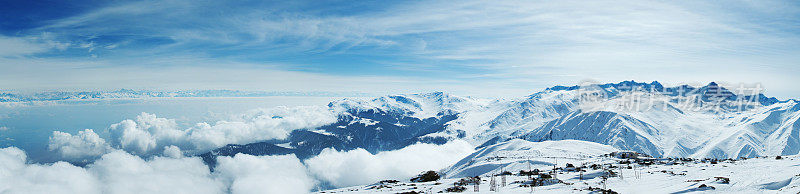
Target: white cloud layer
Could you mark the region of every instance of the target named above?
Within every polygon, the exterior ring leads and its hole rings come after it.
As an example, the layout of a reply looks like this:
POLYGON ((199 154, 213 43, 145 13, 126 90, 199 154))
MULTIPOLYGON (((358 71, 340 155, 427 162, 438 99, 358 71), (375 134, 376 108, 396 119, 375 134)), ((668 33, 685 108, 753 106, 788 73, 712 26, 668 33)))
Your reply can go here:
POLYGON ((60 193, 83 193, 88 194, 101 193, 97 185, 101 184, 98 179, 92 175, 83 168, 77 167, 65 162, 57 162, 53 164, 44 165, 34 164, 26 164, 27 155, 21 150, 14 147, 0 149, 0 193, 39 193, 43 194, 60 193))
POLYGON ((138 193, 183 193, 188 194, 237 193, 305 193, 310 192, 314 182, 298 159, 292 155, 282 156, 259 156, 241 155, 220 158, 220 164, 213 174, 199 157, 174 158, 158 157, 148 160, 120 151, 116 151, 103 155, 102 158, 84 168, 78 167, 65 162, 57 162, 53 164, 26 164, 26 154, 17 147, 0 148, 0 193, 39 193, 43 194, 62 193, 98 194, 103 193, 115 194, 138 193))
POLYGON ((164 147, 163 154, 164 156, 174 158, 182 158, 183 156, 183 154, 180 148, 176 146, 172 145, 164 147))
POLYGON ((314 179, 308 174, 305 167, 294 155, 274 156, 255 156, 243 154, 238 154, 233 157, 218 157, 218 163, 215 173, 225 184, 230 186, 230 192, 235 193, 302 193, 310 191, 313 187, 315 183, 314 179))
POLYGON ((105 155, 94 163, 88 166, 88 171, 100 180, 101 184, 97 185, 104 193, 117 193, 121 194, 126 193, 190 193, 222 193, 224 190, 224 185, 216 181, 211 175, 209 168, 204 164, 200 158, 181 158, 179 159, 156 157, 151 160, 146 161, 139 157, 120 151, 116 151, 105 155))
POLYGON ((178 128, 176 123, 173 119, 159 118, 155 114, 142 113, 133 120, 128 119, 116 124, 111 125, 109 129, 111 138, 110 141, 116 147, 135 154, 141 155, 150 154, 151 152, 168 145, 173 145, 180 144, 186 141, 186 131, 178 128))
POLYGON ((417 144, 398 150, 371 154, 362 149, 341 152, 329 148, 318 156, 306 160, 304 165, 295 155, 273 156, 257 156, 238 154, 232 157, 218 157, 218 163, 213 174, 199 157, 183 157, 176 145, 163 148, 165 157, 156 156, 147 160, 120 150, 116 150, 102 155, 99 159, 83 168, 64 162, 58 162, 51 164, 28 164, 25 152, 14 147, 0 149, 0 193, 108 193, 115 194, 138 193, 305 193, 312 191, 318 183, 326 182, 338 187, 373 183, 383 179, 406 179, 424 170, 440 170, 473 152, 472 146, 463 141, 455 141, 443 145, 417 144))
POLYGON ((91 129, 86 129, 82 131, 79 131, 77 135, 73 135, 59 131, 54 131, 49 140, 48 150, 58 152, 62 158, 69 159, 84 159, 97 157, 106 153, 113 149, 107 144, 105 140, 101 138, 91 129))
POLYGON ((321 180, 328 182, 337 187, 341 187, 374 183, 380 180, 387 179, 404 179, 409 178, 423 171, 430 170, 439 170, 453 164, 474 151, 472 146, 468 143, 463 141, 457 140, 442 145, 424 144, 417 144, 393 151, 381 152, 377 154, 372 154, 363 149, 359 149, 348 151, 337 151, 330 148, 326 149, 319 155, 306 160, 305 162, 311 172, 321 180))
POLYGON ((123 150, 129 153, 141 156, 157 155, 166 150, 170 152, 164 154, 170 156, 183 152, 196 153, 203 152, 229 144, 244 144, 267 140, 286 138, 291 131, 297 129, 312 128, 335 122, 337 118, 333 112, 324 107, 310 106, 304 107, 279 107, 268 109, 257 109, 234 117, 227 121, 220 121, 212 124, 204 123, 199 123, 189 129, 180 129, 174 119, 160 118, 153 114, 143 113, 132 120, 124 120, 119 123, 111 125, 109 129, 110 139, 104 140, 91 129, 81 131, 76 135, 56 131, 51 135, 48 149, 57 152, 62 158, 73 161, 96 157, 115 149, 123 150))
POLYGON ((214 124, 200 123, 194 128, 189 130, 189 137, 192 143, 200 150, 216 148, 232 143, 239 144, 249 143, 260 140, 277 139, 282 139, 287 137, 291 131, 296 129, 313 128, 336 122, 337 118, 336 114, 326 107, 312 106, 286 107, 281 106, 269 109, 257 109, 238 116, 229 121, 221 121, 214 124))

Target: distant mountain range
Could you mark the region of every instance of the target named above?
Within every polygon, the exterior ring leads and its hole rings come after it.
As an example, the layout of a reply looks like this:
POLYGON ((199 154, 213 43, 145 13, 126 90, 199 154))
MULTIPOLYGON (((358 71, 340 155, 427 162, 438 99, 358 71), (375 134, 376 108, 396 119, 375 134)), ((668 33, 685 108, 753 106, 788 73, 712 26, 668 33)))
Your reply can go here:
POLYGON ((281 91, 251 91, 229 90, 198 90, 176 91, 155 91, 139 90, 122 89, 113 91, 56 91, 33 93, 26 93, 0 92, 0 102, 21 102, 44 101, 73 100, 88 100, 111 99, 126 99, 164 97, 256 97, 279 96, 349 96, 353 97, 372 96, 368 94, 353 92, 303 92, 281 91))
POLYGON ((608 145, 616 149, 636 151, 659 157, 731 158, 776 155, 791 155, 800 153, 800 103, 796 100, 781 100, 758 93, 736 93, 713 82, 703 87, 682 86, 666 87, 657 82, 645 83, 627 81, 619 83, 597 84, 581 86, 555 86, 522 98, 506 100, 481 99, 455 96, 440 92, 404 95, 392 95, 369 99, 344 99, 331 102, 327 107, 340 113, 338 122, 314 129, 300 129, 293 131, 287 139, 241 145, 229 145, 201 155, 212 164, 215 156, 241 153, 264 155, 295 153, 299 158, 307 158, 320 153, 322 149, 332 147, 342 151, 361 148, 374 153, 402 148, 419 142, 441 144, 456 139, 465 140, 480 148, 518 139, 536 142, 551 140, 579 140, 608 145))

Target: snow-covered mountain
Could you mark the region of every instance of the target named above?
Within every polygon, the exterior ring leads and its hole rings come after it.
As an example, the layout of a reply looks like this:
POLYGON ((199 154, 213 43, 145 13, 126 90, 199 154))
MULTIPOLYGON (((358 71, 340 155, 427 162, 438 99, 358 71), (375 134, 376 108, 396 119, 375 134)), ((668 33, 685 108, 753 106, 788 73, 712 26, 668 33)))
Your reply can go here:
MULTIPOLYGON (((532 105, 520 106, 513 106, 493 120, 487 122, 491 131, 514 131, 503 137, 504 132, 495 136, 507 139, 520 138, 533 141, 572 139, 590 141, 613 146, 620 149, 637 151, 660 157, 702 157, 723 158, 750 157, 770 155, 792 155, 798 153, 798 141, 800 129, 797 124, 799 114, 796 100, 781 101, 758 94, 754 95, 737 95, 713 82, 706 86, 696 88, 684 85, 665 89, 659 82, 647 83, 623 82, 617 84, 565 87, 554 87, 533 95, 525 100, 532 105), (491 130, 493 124, 499 120, 518 122, 505 122, 504 130, 491 130), (520 123, 521 118, 534 118, 520 123)), ((474 137, 482 137, 480 133, 474 137)))
POLYGON ((560 140, 576 139, 610 145, 623 150, 631 150, 658 156, 662 155, 662 151, 650 140, 655 138, 650 134, 658 134, 658 129, 647 123, 628 115, 605 111, 595 111, 584 113, 579 110, 554 120, 547 122, 543 125, 519 137, 531 141, 560 140))
MULTIPOLYGON (((776 155, 792 155, 800 153, 800 103, 795 100, 780 101, 759 93, 734 92, 713 82, 705 86, 697 87, 686 85, 666 87, 657 82, 645 83, 626 81, 621 83, 598 84, 579 86, 556 86, 519 99, 495 100, 460 97, 440 92, 419 94, 386 96, 370 99, 343 99, 329 103, 328 107, 339 115, 338 122, 318 128, 294 130, 288 139, 272 143, 303 157, 316 155, 324 148, 333 147, 340 150, 362 148, 374 153, 382 151, 398 149, 419 142, 440 144, 456 139, 465 140, 480 148, 515 139, 523 139, 535 142, 553 140, 580 140, 608 145, 621 150, 631 150, 659 157, 731 158, 776 155)), ((225 148, 229 151, 212 153, 237 153, 236 149, 225 148)), ((242 153, 255 153, 243 149, 242 153)), ((234 147, 248 147, 239 145, 230 145, 234 147)))
POLYGON ((283 140, 256 143, 244 145, 229 145, 202 155, 206 161, 213 161, 214 156, 231 156, 237 153, 244 153, 254 155, 275 155, 288 153, 292 153, 303 159, 319 154, 324 148, 334 148, 338 150, 350 150, 361 148, 373 153, 384 151, 400 149, 416 143, 424 143, 443 144, 455 138, 465 138, 465 131, 447 131, 450 122, 459 118, 459 114, 467 112, 477 111, 487 105, 488 101, 484 100, 453 96, 445 93, 435 92, 434 93, 388 96, 371 99, 344 99, 331 102, 328 107, 339 115, 337 122, 313 129, 304 129, 294 130, 287 139, 283 140), (266 151, 255 148, 268 148, 275 151, 266 151), (271 145, 283 148, 277 149, 271 145))

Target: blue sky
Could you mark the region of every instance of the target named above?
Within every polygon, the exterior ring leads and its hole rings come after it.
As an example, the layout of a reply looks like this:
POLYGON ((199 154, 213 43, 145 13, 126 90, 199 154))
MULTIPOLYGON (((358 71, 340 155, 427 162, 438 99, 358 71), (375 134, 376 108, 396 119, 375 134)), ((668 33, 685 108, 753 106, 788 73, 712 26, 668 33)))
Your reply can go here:
POLYGON ((555 85, 576 84, 586 80, 613 82, 625 80, 650 81, 656 80, 670 84, 703 84, 712 81, 734 84, 743 83, 762 83, 768 94, 785 98, 798 98, 800 92, 800 54, 800 3, 793 1, 459 1, 278 1, 270 2, 246 1, 5 1, 0 8, 0 83, 2 90, 100 90, 124 88, 169 90, 182 89, 230 89, 284 91, 347 91, 381 93, 445 91, 466 95, 487 96, 521 96, 555 85))

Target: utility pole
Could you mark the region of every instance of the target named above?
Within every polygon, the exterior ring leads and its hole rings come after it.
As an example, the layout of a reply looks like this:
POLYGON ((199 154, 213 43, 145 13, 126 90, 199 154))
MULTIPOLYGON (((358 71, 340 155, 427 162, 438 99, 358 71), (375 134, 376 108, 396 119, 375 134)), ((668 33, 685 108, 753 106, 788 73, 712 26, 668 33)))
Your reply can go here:
POLYGON ((505 187, 506 185, 506 175, 504 174, 502 175, 501 176, 501 187, 505 187))
POLYGON ((553 178, 556 179, 557 179, 557 174, 558 174, 556 170, 558 162, 557 161, 557 157, 554 157, 555 162, 553 170, 553 178))
POLYGON ((579 173, 579 180, 583 180, 582 177, 584 169, 586 166, 586 162, 582 162, 580 169, 578 169, 579 173))
POLYGON ((602 176, 603 190, 606 190, 606 184, 609 174, 607 168, 606 169, 604 165, 603 171, 604 175, 602 176))
POLYGON ((505 172, 506 172, 504 169, 504 167, 501 167, 501 188, 506 186, 506 176, 505 172))
POLYGON ((497 191, 497 187, 496 182, 495 175, 491 175, 490 184, 490 191, 495 191, 495 192, 497 191))
POLYGON ((528 180, 531 180, 531 176, 532 172, 530 164, 531 162, 530 158, 529 157, 527 162, 528 172, 528 180))
POLYGON ((529 185, 530 189, 530 192, 533 193, 534 189, 534 185, 532 177, 531 163, 530 157, 527 157, 528 161, 527 162, 528 173, 527 174, 527 180, 531 181, 531 184, 529 185))

